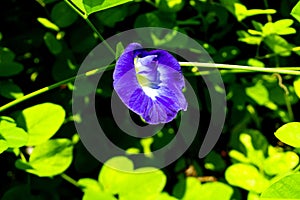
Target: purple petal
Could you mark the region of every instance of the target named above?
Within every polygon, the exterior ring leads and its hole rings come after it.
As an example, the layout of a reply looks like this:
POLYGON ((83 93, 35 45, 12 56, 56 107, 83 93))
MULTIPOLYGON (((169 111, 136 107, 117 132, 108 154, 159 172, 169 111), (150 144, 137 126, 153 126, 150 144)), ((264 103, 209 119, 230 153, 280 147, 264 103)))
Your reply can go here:
POLYGON ((130 109, 144 118, 147 123, 152 124, 167 123, 174 119, 179 111, 187 109, 187 103, 181 89, 185 87, 184 79, 178 61, 170 54, 163 50, 154 50, 149 52, 143 49, 141 45, 137 43, 131 43, 126 48, 117 61, 113 76, 114 80, 114 88, 123 103, 130 109))

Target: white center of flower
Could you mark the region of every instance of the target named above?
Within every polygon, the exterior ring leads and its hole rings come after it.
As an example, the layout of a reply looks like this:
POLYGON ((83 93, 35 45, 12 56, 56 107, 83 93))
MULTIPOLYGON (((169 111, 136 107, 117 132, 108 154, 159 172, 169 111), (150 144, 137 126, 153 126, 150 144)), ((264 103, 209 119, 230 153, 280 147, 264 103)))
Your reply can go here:
POLYGON ((156 89, 153 89, 149 87, 145 86, 141 88, 143 89, 143 90, 148 97, 149 97, 153 100, 154 100, 157 98, 155 97, 159 95, 156 89))

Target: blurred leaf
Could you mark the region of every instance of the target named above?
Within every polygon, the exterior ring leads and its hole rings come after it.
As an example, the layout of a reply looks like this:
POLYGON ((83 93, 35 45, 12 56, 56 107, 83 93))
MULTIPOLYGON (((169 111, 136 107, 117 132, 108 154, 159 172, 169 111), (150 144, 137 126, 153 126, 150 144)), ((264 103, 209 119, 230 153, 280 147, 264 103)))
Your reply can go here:
POLYGON ((265 65, 262 61, 252 58, 248 59, 247 63, 249 66, 262 67, 262 68, 266 66, 265 65))
POLYGON ((51 177, 63 173, 70 165, 72 161, 73 155, 73 146, 72 142, 68 139, 54 139, 46 141, 46 142, 36 146, 30 156, 29 160, 28 165, 32 167, 32 169, 26 169, 27 172, 32 173, 41 177, 51 177))
POLYGON ((51 29, 58 32, 60 30, 59 27, 47 19, 45 18, 37 18, 37 21, 41 23, 44 27, 51 29))
POLYGON ((20 87, 11 81, 0 81, 0 86, 1 84, 0 91, 0 95, 9 99, 16 99, 21 97, 24 96, 24 95, 20 87))
POLYGON ((300 146, 300 122, 292 122, 285 124, 278 129, 276 130, 275 135, 280 141, 294 147, 299 148, 300 146))
POLYGON ((300 79, 298 79, 293 82, 295 83, 293 83, 296 95, 300 98, 300 79))
POLYGON ((297 32, 296 31, 294 28, 288 27, 291 26, 293 24, 293 20, 289 19, 281 19, 283 20, 279 20, 273 23, 271 22, 266 23, 262 28, 263 36, 267 36, 272 34, 283 35, 293 34, 297 32))
POLYGON ((201 189, 201 184, 199 180, 197 178, 193 177, 188 177, 184 180, 180 180, 174 187, 173 192, 173 196, 177 197, 179 199, 183 200, 187 200, 198 199, 201 189))
POLYGON ((17 200, 15 199, 22 200, 42 200, 46 198, 52 198, 49 195, 46 197, 47 196, 40 193, 38 194, 32 194, 32 193, 28 184, 25 185, 21 184, 23 185, 19 185, 12 187, 7 191, 5 193, 2 197, 1 200, 17 200))
POLYGON ((78 14, 72 9, 64 2, 62 1, 63 2, 59 2, 52 8, 51 13, 51 18, 56 25, 62 28, 67 27, 74 23, 77 19, 78 18, 78 14))
POLYGON ((235 15, 238 21, 241 21, 248 17, 256 15, 265 14, 272 14, 276 13, 276 10, 272 9, 252 9, 248 10, 246 6, 242 4, 238 1, 237 0, 233 1, 226 0, 222 0, 222 2, 227 9, 233 14, 235 15))
POLYGON ((274 183, 264 191, 263 192, 260 199, 263 200, 282 200, 287 199, 285 200, 292 199, 300 199, 300 186, 299 188, 300 182, 300 173, 295 173, 297 174, 292 174, 284 177, 278 181, 274 183))
POLYGON ((298 2, 294 7, 291 12, 291 14, 299 23, 300 21, 300 2, 298 2))
POLYGON ((214 200, 231 200, 234 192, 233 188, 226 184, 219 182, 211 182, 203 184, 202 184, 200 188, 200 191, 198 191, 198 195, 201 194, 201 199, 214 200))
POLYGON ((251 45, 259 45, 261 43, 262 39, 262 37, 260 36, 252 36, 245 31, 241 30, 242 31, 237 31, 237 33, 239 37, 238 41, 244 42, 251 45))
POLYGON ((61 52, 63 48, 61 43, 56 38, 52 33, 48 32, 46 32, 44 36, 44 40, 46 44, 46 45, 52 54, 56 55, 60 53, 61 52))
POLYGON ((237 47, 233 46, 227 46, 223 47, 218 51, 217 56, 214 57, 214 61, 216 62, 220 62, 220 63, 228 61, 233 59, 237 56, 239 55, 240 51, 237 47))
POLYGON ((181 10, 184 6, 184 1, 182 0, 155 0, 156 7, 160 10, 164 12, 177 12, 181 10))
POLYGON ((172 13, 171 13, 167 15, 164 13, 156 11, 152 12, 151 12, 144 14, 139 15, 136 19, 134 25, 135 28, 146 27, 157 27, 172 28, 175 26, 176 20, 176 15, 172 13))
POLYGON ((226 164, 224 160, 223 159, 220 154, 214 151, 211 151, 205 158, 204 160, 205 164, 204 163, 205 168, 213 171, 221 171, 225 169, 226 168, 226 164))
POLYGON ((23 65, 17 62, 0 62, 0 77, 6 77, 16 75, 20 73, 23 69, 24 68, 23 65))
POLYGON ((39 104, 25 109, 18 115, 16 120, 18 125, 26 130, 29 135, 29 140, 27 144, 29 146, 36 145, 44 142, 53 136, 57 131, 60 127, 64 121, 65 117, 65 113, 64 109, 60 106, 55 104, 49 103, 42 103, 44 104, 39 104))
POLYGON ((246 190, 251 191, 258 193, 260 193, 266 189, 269 185, 269 181, 253 166, 248 164, 237 163, 239 164, 234 164, 227 168, 226 172, 225 173, 225 177, 229 184, 240 187, 246 190))
POLYGON ((116 54, 116 57, 114 58, 118 59, 121 54, 122 54, 124 50, 124 46, 123 46, 122 42, 118 42, 116 46, 116 52, 115 50, 116 54))
POLYGON ((12 62, 14 60, 15 56, 14 52, 9 49, 5 47, 0 47, 0 63, 2 62, 6 63, 8 62, 12 62))
POLYGON ((263 167, 265 172, 269 175, 273 175, 282 174, 287 172, 291 170, 298 165, 299 161, 299 158, 297 154, 291 151, 287 151, 289 152, 278 152, 274 154, 269 156, 264 162, 263 167))
POLYGON ((268 101, 269 103, 269 95, 268 91, 264 85, 259 80, 254 86, 248 87, 246 89, 246 94, 251 98, 259 105, 265 105, 268 101))
POLYGON ((128 14, 128 10, 129 8, 125 5, 121 5, 121 6, 110 8, 106 10, 104 10, 95 14, 95 16, 103 25, 113 28, 111 27, 115 27, 116 23, 124 20, 125 18, 128 14))
POLYGON ((278 35, 269 35, 263 39, 263 42, 275 53, 281 56, 290 56, 291 54, 291 50, 293 47, 293 45, 289 44, 285 39, 278 35))

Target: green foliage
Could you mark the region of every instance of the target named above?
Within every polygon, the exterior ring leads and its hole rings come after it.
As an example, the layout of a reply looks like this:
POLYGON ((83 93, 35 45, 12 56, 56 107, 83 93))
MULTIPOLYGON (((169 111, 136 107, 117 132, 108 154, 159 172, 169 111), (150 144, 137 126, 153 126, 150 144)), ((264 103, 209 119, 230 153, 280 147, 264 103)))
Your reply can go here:
POLYGON ((285 124, 278 129, 277 130, 275 133, 275 136, 280 140, 285 143, 294 147, 300 148, 300 123, 298 122, 291 122, 286 124, 285 124))
MULTIPOLYGON (((40 199, 129 200, 142 199, 149 200, 246 199, 250 200, 267 199, 300 199, 299 183, 300 125, 299 111, 300 87, 299 69, 300 55, 299 31, 300 23, 300 3, 296 0, 287 1, 205 0, 64 0, 39 0, 29 2, 17 1, 3 2, 1 14, 0 53, 0 158, 1 167, 0 178, 0 198, 4 200, 17 199, 40 199), (212 151, 203 160, 197 157, 211 114, 211 98, 204 79, 215 86, 216 91, 221 90, 210 76, 214 71, 182 64, 183 75, 192 86, 199 100, 201 116, 199 132, 193 143, 177 161, 163 169, 136 166, 133 160, 121 156, 113 157, 103 164, 93 157, 81 142, 74 124, 90 119, 82 118, 82 113, 91 112, 85 106, 91 102, 95 102, 98 119, 109 139, 124 149, 124 153, 133 157, 138 153, 143 154, 150 164, 154 156, 153 151, 162 148, 173 139, 180 124, 179 118, 166 126, 154 136, 146 138, 133 138, 125 137, 120 132, 110 113, 110 99, 113 91, 112 72, 108 70, 102 76, 97 89, 97 97, 92 97, 91 75, 84 77, 83 84, 75 88, 72 82, 82 62, 93 48, 103 40, 123 31, 141 27, 161 27, 174 30, 167 34, 162 31, 137 32, 138 36, 157 48, 170 47, 188 54, 194 54, 200 58, 192 61, 202 64, 208 61, 201 50, 193 49, 185 49, 189 42, 178 38, 178 31, 196 40, 208 53, 215 62, 226 67, 219 70, 225 85, 227 101, 227 116, 221 138, 212 151), (72 102, 75 97, 85 104, 78 113, 72 113, 72 102), (242 67, 252 67, 252 71, 242 67), (282 72, 289 69, 290 74, 282 72)), ((117 60, 127 44, 117 40, 109 51, 113 51, 117 60)), ((95 55, 101 59, 106 59, 105 55, 95 55)), ((179 62, 186 62, 177 56, 179 62)), ((189 105, 188 109, 193 109, 193 105, 189 105)), ((163 155, 160 162, 165 162, 163 155)))
POLYGON ((41 177, 51 177, 62 173, 68 168, 72 161, 73 156, 72 152, 73 148, 73 145, 71 141, 67 139, 54 139, 46 141, 45 143, 43 143, 35 146, 29 158, 28 162, 24 160, 16 160, 16 167, 23 170, 41 177))
POLYGON ((300 180, 300 174, 298 173, 295 174, 287 175, 276 182, 274 183, 262 193, 261 198, 262 199, 274 200, 277 199, 299 199, 300 197, 300 192, 299 188, 300 180))
POLYGON ((28 133, 29 137, 27 144, 29 146, 40 144, 47 141, 50 138, 56 133, 64 121, 65 117, 65 111, 61 106, 50 103, 39 104, 25 109, 17 115, 16 120, 17 124, 24 129, 28 133))

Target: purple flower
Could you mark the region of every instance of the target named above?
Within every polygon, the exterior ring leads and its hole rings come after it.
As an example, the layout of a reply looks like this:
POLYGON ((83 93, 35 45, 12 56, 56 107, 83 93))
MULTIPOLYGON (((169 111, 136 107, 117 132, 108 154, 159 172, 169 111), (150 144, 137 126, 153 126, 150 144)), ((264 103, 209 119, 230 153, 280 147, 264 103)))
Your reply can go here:
POLYGON ((182 91, 185 86, 184 80, 179 63, 171 54, 164 50, 158 50, 146 51, 139 43, 131 43, 126 48, 119 58, 116 64, 113 76, 114 81, 113 84, 116 92, 124 104, 130 109, 142 117, 147 123, 152 124, 166 123, 172 121, 180 110, 187 110, 187 103, 182 91))

